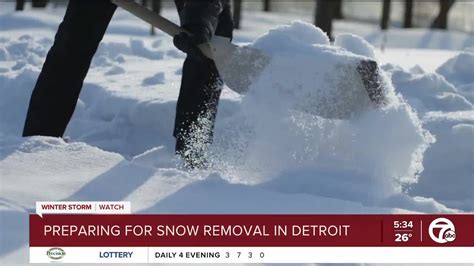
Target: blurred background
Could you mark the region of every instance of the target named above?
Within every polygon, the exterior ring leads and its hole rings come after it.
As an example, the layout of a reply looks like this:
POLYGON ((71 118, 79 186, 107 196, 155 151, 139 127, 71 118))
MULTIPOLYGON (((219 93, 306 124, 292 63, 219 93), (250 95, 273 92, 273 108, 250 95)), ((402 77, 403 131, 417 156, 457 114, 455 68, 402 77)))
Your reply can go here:
MULTIPOLYGON (((245 27, 245 18, 246 12, 253 12, 260 11, 298 16, 302 20, 313 22, 331 35, 331 25, 334 20, 343 20, 368 23, 378 25, 383 29, 387 29, 391 27, 404 28, 430 28, 454 30, 472 34, 474 30, 474 2, 465 0, 437 0, 430 1, 404 0, 381 0, 365 1, 343 0, 290 1, 272 0, 231 0, 234 8, 235 28, 245 27)), ((44 8, 49 5, 55 7, 66 4, 68 0, 33 0, 29 1, 23 0, 16 0, 16 10, 20 11, 31 6, 35 8, 44 8)), ((174 5, 172 0, 138 0, 143 4, 148 6, 157 12, 174 5)))

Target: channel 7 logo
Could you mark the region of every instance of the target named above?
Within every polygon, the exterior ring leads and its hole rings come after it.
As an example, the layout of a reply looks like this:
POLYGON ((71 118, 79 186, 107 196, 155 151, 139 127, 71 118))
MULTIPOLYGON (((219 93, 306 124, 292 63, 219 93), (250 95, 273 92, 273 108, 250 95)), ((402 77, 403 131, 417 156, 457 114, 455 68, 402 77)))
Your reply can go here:
POLYGON ((455 228, 453 222, 446 218, 438 218, 434 220, 430 223, 429 230, 429 235, 431 239, 437 243, 442 244, 454 241, 456 237, 455 228))

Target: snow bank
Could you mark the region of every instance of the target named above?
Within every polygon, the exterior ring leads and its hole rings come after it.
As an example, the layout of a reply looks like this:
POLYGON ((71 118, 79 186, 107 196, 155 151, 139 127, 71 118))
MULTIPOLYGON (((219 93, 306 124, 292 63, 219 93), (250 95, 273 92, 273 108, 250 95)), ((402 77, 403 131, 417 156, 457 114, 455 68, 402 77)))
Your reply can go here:
MULTIPOLYGON (((166 99, 156 99, 149 97, 145 101, 140 97, 132 97, 141 89, 148 91, 154 86, 163 84, 167 81, 164 73, 151 70, 154 75, 148 76, 147 71, 140 75, 131 75, 128 66, 138 62, 140 69, 149 62, 158 61, 159 65, 164 52, 153 48, 150 44, 140 40, 126 38, 125 42, 110 41, 102 43, 93 61, 91 68, 92 75, 97 73, 98 77, 94 83, 87 80, 83 87, 75 113, 66 133, 71 139, 84 141, 109 151, 118 152, 127 157, 132 157, 154 147, 173 142, 172 130, 175 108, 175 101, 166 99), (136 91, 129 89, 133 84, 134 78, 138 79, 136 91), (127 95, 117 92, 117 87, 123 87, 127 90, 127 95), (159 56, 148 56, 156 52, 159 56), (128 64, 122 64, 128 59, 128 64), (116 85, 120 81, 122 85, 116 85)), ((52 43, 51 39, 24 35, 16 39, 2 38, 2 47, 5 54, 4 60, 0 60, 1 65, 5 70, 0 75, 0 109, 5 111, 0 112, 0 135, 17 137, 21 135, 30 97, 49 47, 52 43)))
POLYGON ((20 136, 22 131, 23 123, 25 119, 29 101, 33 87, 39 74, 39 69, 32 65, 28 64, 19 70, 13 70, 9 69, 4 73, 0 73, 0 99, 0 109, 5 111, 0 112, 0 126, 2 134, 20 136))
POLYGON ((436 73, 426 73, 420 68, 414 68, 410 70, 406 70, 394 65, 388 64, 383 66, 384 70, 390 73, 392 81, 398 92, 402 93, 409 103, 415 108, 417 112, 423 114, 429 111, 440 111, 449 112, 466 110, 472 110, 473 106, 471 102, 463 95, 458 90, 454 85, 450 83, 442 76, 436 73))
POLYGON ((421 175, 419 182, 411 188, 410 194, 436 199, 447 206, 468 211, 474 211, 474 195, 473 191, 474 185, 474 167, 473 163, 474 157, 474 111, 466 112, 454 112, 445 114, 438 112, 431 112, 425 115, 424 120, 424 126, 437 137, 437 143, 431 147, 426 151, 424 160, 425 170, 421 175))
POLYGON ((474 68, 474 52, 465 51, 447 61, 446 63, 439 67, 436 72, 445 77, 447 81, 448 81, 454 85, 457 86, 461 85, 474 84, 474 76, 473 72, 474 68))
MULTIPOLYGON (((417 182, 417 174, 423 171, 423 152, 434 139, 422 127, 420 121, 407 103, 393 93, 393 89, 388 82, 387 87, 391 103, 381 109, 374 108, 360 83, 360 79, 354 69, 361 57, 339 48, 326 46, 301 40, 311 26, 301 28, 302 22, 271 31, 255 42, 254 46, 273 54, 273 59, 262 75, 253 85, 249 94, 242 101, 242 109, 228 119, 217 124, 215 139, 216 165, 226 165, 231 181, 258 184, 266 183, 279 190, 296 191, 367 202, 373 202, 402 191, 402 185, 417 182), (330 115, 339 112, 346 107, 352 112, 352 119, 333 119, 330 115), (277 32, 283 32, 285 42, 277 32), (317 114, 305 111, 317 109, 317 114), (347 90, 352 91, 350 95, 343 95, 347 90), (351 187, 349 194, 346 187, 351 187)), ((313 35, 319 35, 320 31, 315 29, 313 35)))
POLYGON ((451 83, 457 86, 458 92, 465 97, 472 103, 474 103, 474 75, 472 74, 474 67, 474 46, 469 48, 468 48, 463 52, 447 61, 447 62, 439 67, 436 72, 443 76, 451 83))
POLYGON ((341 34, 337 35, 334 44, 339 47, 346 49, 351 52, 355 54, 364 56, 375 59, 374 47, 364 39, 361 37, 353 34, 349 34, 347 33, 345 34, 341 34))
POLYGON ((65 198, 73 194, 77 188, 106 172, 124 160, 122 156, 114 153, 109 153, 82 143, 75 143, 69 144, 60 139, 45 137, 34 137, 23 140, 9 140, 8 144, 2 141, 0 149, 0 178, 2 198, 7 199, 19 205, 31 208, 35 205, 30 199, 39 198, 46 200, 65 198), (7 178, 15 177, 14 182, 7 178))
POLYGON ((425 171, 421 175, 418 183, 410 187, 409 194, 435 198, 450 207, 470 211, 474 211, 474 195, 473 191, 474 183, 474 169, 472 164, 474 157, 474 136, 473 89, 472 68, 474 64, 474 58, 470 52, 462 52, 438 68, 437 73, 427 73, 418 67, 408 70, 389 64, 383 67, 391 76, 397 91, 401 93, 416 110, 423 121, 423 127, 429 130, 436 137, 437 142, 426 151, 424 158, 425 171))

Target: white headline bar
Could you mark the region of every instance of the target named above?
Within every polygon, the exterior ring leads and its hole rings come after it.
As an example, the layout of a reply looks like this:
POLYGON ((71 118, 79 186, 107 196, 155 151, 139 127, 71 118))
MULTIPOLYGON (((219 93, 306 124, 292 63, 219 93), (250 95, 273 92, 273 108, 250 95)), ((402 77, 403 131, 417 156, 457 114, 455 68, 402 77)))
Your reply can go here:
POLYGON ((37 263, 168 263, 473 263, 474 247, 297 247, 246 247, 232 248, 212 247, 178 247, 174 248, 162 247, 48 247, 30 247, 30 263, 37 263))

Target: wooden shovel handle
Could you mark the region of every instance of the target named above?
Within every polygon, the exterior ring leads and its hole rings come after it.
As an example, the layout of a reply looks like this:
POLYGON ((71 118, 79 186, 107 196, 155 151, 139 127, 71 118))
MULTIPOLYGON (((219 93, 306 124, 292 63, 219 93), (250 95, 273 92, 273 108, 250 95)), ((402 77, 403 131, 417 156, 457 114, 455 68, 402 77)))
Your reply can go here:
MULTIPOLYGON (((183 29, 171 21, 165 18, 145 7, 133 1, 129 0, 112 0, 113 3, 131 13, 146 22, 166 33, 170 36, 173 37, 177 35, 182 32, 187 32, 185 33, 192 34, 187 31, 183 29)), ((206 43, 198 46, 205 56, 213 60, 213 57, 211 49, 210 44, 206 43)))
POLYGON ((141 19, 157 28, 166 33, 172 37, 182 32, 186 32, 186 31, 171 21, 165 18, 145 7, 133 1, 129 0, 112 0, 112 2, 123 9, 124 9, 141 19))

